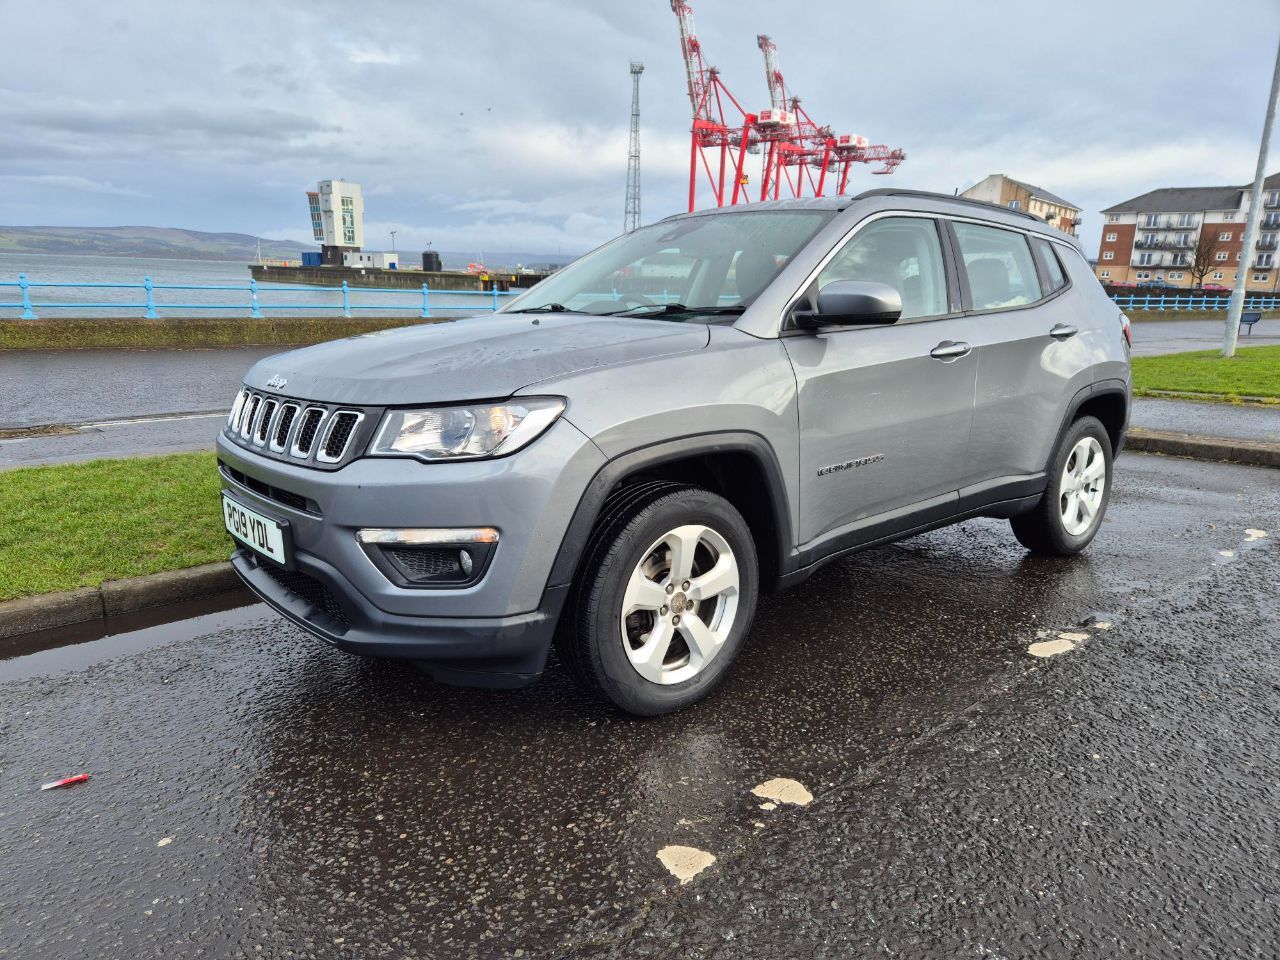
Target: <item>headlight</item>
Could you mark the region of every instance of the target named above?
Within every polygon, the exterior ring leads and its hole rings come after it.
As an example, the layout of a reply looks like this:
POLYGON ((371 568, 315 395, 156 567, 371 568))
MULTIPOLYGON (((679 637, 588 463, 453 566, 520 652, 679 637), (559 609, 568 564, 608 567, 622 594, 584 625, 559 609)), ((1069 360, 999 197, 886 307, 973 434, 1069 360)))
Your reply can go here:
POLYGON ((369 451, 371 455, 412 456, 425 460, 445 460, 476 459, 507 454, 524 447, 546 430, 565 409, 565 401, 560 398, 519 398, 503 403, 427 408, 415 410, 391 410, 386 413, 369 451))

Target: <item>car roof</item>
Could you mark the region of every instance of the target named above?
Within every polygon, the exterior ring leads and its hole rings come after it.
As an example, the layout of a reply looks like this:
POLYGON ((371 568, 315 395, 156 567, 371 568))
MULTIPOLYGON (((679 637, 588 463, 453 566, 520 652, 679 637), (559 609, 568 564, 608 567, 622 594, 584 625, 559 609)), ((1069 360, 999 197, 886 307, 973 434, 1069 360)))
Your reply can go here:
POLYGON ((829 196, 814 198, 792 198, 708 208, 666 217, 663 222, 693 217, 770 211, 809 210, 842 212, 871 201, 898 198, 914 201, 909 208, 986 220, 1040 233, 1049 238, 1073 244, 1073 238, 1051 226, 1044 220, 1028 212, 1012 210, 989 202, 947 194, 909 189, 881 188, 850 195, 829 196))

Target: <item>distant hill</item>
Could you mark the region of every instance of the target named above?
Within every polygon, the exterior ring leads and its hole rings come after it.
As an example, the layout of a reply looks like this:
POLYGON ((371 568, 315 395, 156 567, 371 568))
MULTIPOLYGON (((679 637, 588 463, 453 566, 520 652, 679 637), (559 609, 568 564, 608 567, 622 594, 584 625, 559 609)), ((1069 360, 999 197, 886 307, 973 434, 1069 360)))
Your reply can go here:
MULTIPOLYGON (((0 253, 144 257, 252 262, 257 260, 259 238, 239 233, 214 233, 183 229, 139 226, 90 227, 0 226, 0 253)), ((297 259, 301 251, 319 249, 313 245, 284 241, 261 239, 261 255, 269 259, 297 259)))

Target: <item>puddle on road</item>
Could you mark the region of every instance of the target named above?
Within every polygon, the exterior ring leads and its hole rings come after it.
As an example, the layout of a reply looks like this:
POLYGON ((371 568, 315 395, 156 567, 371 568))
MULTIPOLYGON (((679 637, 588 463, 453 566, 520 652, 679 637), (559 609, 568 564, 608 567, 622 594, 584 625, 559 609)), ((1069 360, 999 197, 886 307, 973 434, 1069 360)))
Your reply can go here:
POLYGON ((232 590, 210 596, 111 618, 101 619, 0 640, 0 683, 82 669, 111 658, 159 647, 205 633, 239 626, 273 613, 246 590, 232 590))

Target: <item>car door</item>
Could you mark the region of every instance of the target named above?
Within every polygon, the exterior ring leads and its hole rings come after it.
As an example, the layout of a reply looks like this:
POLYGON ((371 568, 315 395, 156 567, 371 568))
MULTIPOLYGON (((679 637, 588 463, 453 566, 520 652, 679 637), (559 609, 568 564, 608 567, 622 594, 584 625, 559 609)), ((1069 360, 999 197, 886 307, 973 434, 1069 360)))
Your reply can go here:
POLYGON ((951 223, 973 325, 971 342, 977 357, 977 384, 972 438, 969 445, 964 486, 1010 487, 1042 473, 1071 398, 1086 380, 1090 359, 1080 331, 1085 325, 1076 314, 1066 275, 1048 240, 992 225, 958 221, 951 223))
POLYGON ((815 332, 794 331, 783 339, 795 372, 798 392, 800 485, 800 543, 814 556, 949 515, 957 499, 956 475, 964 464, 972 416, 976 366, 969 344, 969 321, 958 313, 959 289, 947 266, 943 237, 933 217, 892 214, 860 224, 834 253, 805 292, 810 304, 821 286, 836 280, 875 280, 895 286, 903 297, 903 315, 895 325, 822 328, 815 332))

